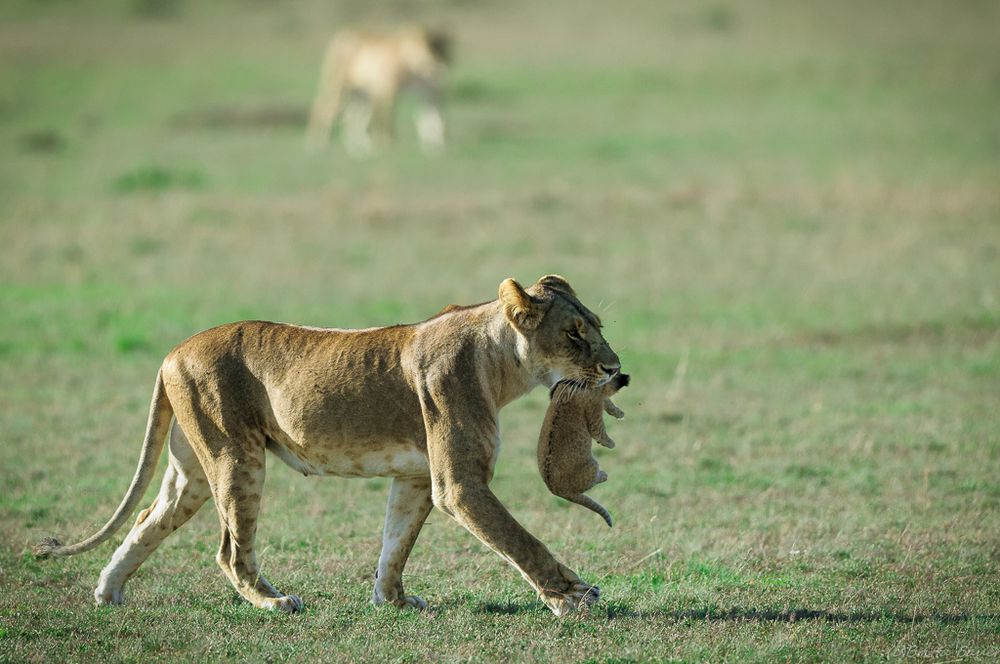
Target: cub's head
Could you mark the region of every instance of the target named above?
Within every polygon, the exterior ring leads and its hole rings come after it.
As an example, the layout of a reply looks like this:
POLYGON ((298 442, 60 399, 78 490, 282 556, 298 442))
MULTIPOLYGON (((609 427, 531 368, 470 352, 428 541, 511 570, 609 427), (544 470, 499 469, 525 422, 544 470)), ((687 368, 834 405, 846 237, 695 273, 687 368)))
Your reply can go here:
POLYGON ((581 388, 589 389, 605 385, 618 375, 621 367, 619 358, 601 334, 601 320, 582 304, 567 281, 558 275, 548 275, 526 289, 510 278, 500 284, 499 298, 509 324, 525 339, 525 356, 536 377, 550 387, 561 380, 569 381, 581 388))
POLYGON ((619 372, 616 376, 603 387, 602 391, 602 395, 605 399, 611 397, 624 387, 628 386, 630 382, 630 375, 619 372))

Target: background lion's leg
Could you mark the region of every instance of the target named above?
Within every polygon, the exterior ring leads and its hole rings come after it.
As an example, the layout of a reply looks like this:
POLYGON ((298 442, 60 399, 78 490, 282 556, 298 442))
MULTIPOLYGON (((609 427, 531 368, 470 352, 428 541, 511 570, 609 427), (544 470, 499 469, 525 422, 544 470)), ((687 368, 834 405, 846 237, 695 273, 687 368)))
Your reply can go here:
POLYGON ((343 104, 347 91, 344 83, 339 77, 334 79, 323 82, 314 102, 310 115, 307 131, 307 147, 315 149, 324 147, 328 141, 334 124, 343 104))
POLYGON ((261 574, 254 547, 258 515, 265 476, 264 441, 251 438, 245 445, 237 445, 228 440, 208 447, 222 453, 212 455, 210 474, 212 481, 212 491, 222 526, 222 535, 217 561, 239 594, 257 607, 292 612, 302 609, 302 601, 297 596, 286 596, 275 589, 261 574))
POLYGON ((344 146, 349 155, 357 157, 364 157, 372 152, 372 141, 368 130, 372 119, 373 108, 370 100, 360 95, 354 95, 347 103, 344 111, 342 137, 344 146))
POLYGON ((123 586, 130 577, 167 536, 186 522, 207 500, 211 494, 208 482, 203 470, 181 429, 175 424, 171 433, 169 447, 169 463, 158 495, 150 507, 140 512, 135 525, 102 572, 94 594, 98 605, 123 603, 123 586))
POLYGON ((441 111, 440 94, 436 87, 426 85, 418 90, 420 100, 415 119, 416 128, 421 147, 425 153, 436 154, 444 148, 445 139, 444 128, 444 122, 441 111))
POLYGON ((426 608, 426 602, 418 596, 405 596, 401 579, 403 569, 421 528, 432 507, 430 478, 394 478, 389 495, 382 541, 382 551, 379 559, 372 599, 373 604, 390 603, 402 607, 426 608))
POLYGON ((380 91, 371 95, 372 109, 372 115, 369 127, 369 135, 377 147, 385 148, 392 144, 394 139, 395 129, 396 91, 380 91))

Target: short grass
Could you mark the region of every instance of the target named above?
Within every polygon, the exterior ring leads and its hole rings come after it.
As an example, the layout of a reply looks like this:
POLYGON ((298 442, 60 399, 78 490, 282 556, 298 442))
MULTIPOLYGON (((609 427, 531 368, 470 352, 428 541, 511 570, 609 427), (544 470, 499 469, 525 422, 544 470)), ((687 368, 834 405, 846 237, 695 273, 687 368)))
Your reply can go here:
POLYGON ((0 661, 411 660, 994 661, 1000 654, 1000 63, 997 4, 988 2, 466 2, 393 3, 397 13, 363 4, 361 3, 7 2, 0 30, 0 661), (209 507, 165 544, 132 580, 126 606, 96 610, 89 594, 114 545, 71 559, 36 563, 27 548, 39 535, 86 536, 111 514, 132 475, 157 364, 171 346, 197 330, 234 319, 263 318, 322 325, 365 326, 421 319, 448 303, 488 300, 506 275, 529 281, 550 271, 565 274, 602 317, 634 383, 619 396, 627 420, 609 425, 620 446, 597 454, 612 479, 592 493, 616 515, 616 526, 548 494, 534 467, 533 445, 547 400, 539 390, 503 412, 505 440, 494 488, 519 519, 586 578, 601 584, 604 599, 590 614, 557 621, 513 571, 441 513, 432 514, 407 569, 406 585, 432 604, 418 615, 368 605, 387 480, 305 479, 272 462, 258 546, 269 578, 308 603, 302 616, 268 615, 240 602, 213 562, 218 522, 209 507), (349 161, 337 147, 318 155, 303 152, 301 125, 325 35, 340 24, 380 24, 399 18, 443 20, 460 36, 449 98, 451 146, 443 159, 424 160, 405 127, 397 151, 365 161, 349 161))

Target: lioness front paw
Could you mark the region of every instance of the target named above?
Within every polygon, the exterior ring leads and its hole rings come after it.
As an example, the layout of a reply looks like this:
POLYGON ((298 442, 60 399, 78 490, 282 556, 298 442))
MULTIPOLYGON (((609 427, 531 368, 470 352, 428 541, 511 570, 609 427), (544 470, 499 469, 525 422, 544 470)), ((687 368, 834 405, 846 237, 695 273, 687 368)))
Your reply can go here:
POLYGON ((292 595, 286 596, 264 600, 260 606, 266 609, 279 611, 290 614, 302 611, 304 607, 304 604, 300 597, 292 595))
POLYGON ((376 589, 372 594, 371 603, 377 606, 385 604, 390 604, 396 607, 405 609, 410 608, 417 610, 422 610, 426 609, 428 605, 426 601, 418 596, 396 594, 389 596, 385 596, 376 589))
POLYGON ((564 592, 550 591, 545 591, 540 595, 543 601, 557 617, 563 617, 578 610, 587 609, 599 599, 600 591, 599 586, 592 586, 581 581, 572 584, 570 588, 564 592))
POLYGON ((428 605, 425 600, 418 596, 405 596, 393 602, 398 608, 410 608, 423 611, 428 605))
POLYGON ((124 593, 122 588, 112 589, 99 586, 94 591, 95 602, 97 606, 103 606, 120 605, 124 603, 124 593))

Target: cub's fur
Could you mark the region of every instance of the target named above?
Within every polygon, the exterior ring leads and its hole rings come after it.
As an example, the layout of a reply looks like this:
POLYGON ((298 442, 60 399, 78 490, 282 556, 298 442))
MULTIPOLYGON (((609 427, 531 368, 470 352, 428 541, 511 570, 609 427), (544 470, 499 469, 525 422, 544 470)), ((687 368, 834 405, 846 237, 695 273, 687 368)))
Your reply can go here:
POLYGON ((330 40, 322 66, 318 89, 311 113, 307 133, 307 145, 316 149, 326 144, 337 116, 343 111, 343 138, 347 152, 360 156, 371 151, 373 140, 383 143, 391 142, 394 133, 395 111, 399 94, 406 89, 414 92, 419 102, 416 118, 416 128, 422 148, 429 152, 440 151, 444 145, 444 123, 440 106, 441 88, 451 49, 451 38, 441 31, 419 28, 410 28, 391 33, 372 33, 357 31, 341 31, 330 40))
POLYGON ((559 382, 551 391, 551 401, 545 417, 538 444, 538 464, 542 477, 552 493, 588 508, 601 515, 611 528, 613 519, 605 508, 583 493, 595 485, 607 480, 607 476, 591 453, 591 439, 608 448, 615 448, 615 443, 608 435, 603 423, 602 410, 619 419, 625 415, 609 398, 630 382, 629 375, 619 373, 614 379, 601 388, 594 390, 583 390, 568 381, 559 382))
POLYGON ((156 377, 148 423, 137 470, 126 495, 110 520, 96 534, 69 546, 49 538, 36 546, 38 556, 67 556, 90 550, 112 537, 137 508, 151 480, 169 430, 169 462, 157 498, 140 516, 101 574, 94 596, 99 605, 123 603, 125 583, 161 542, 212 497, 222 526, 217 562, 239 594, 257 607, 293 612, 303 608, 300 598, 280 592, 262 574, 254 547, 268 452, 301 473, 350 477, 392 476, 372 602, 424 609, 424 599, 404 594, 401 574, 420 530, 433 505, 449 515, 520 572, 554 613, 561 616, 596 600, 600 589, 583 581, 517 522, 489 488, 500 446, 498 411, 539 384, 550 386, 565 377, 587 388, 599 388, 615 377, 621 363, 601 334, 601 321, 579 301, 568 282, 551 274, 526 289, 511 278, 500 283, 499 299, 473 306, 453 308, 421 323, 359 330, 317 328, 258 321, 232 323, 201 332, 174 348, 165 358, 156 377))

